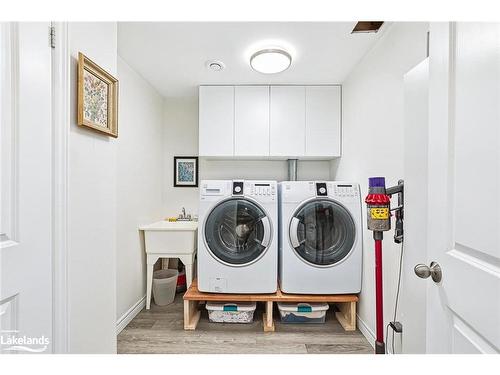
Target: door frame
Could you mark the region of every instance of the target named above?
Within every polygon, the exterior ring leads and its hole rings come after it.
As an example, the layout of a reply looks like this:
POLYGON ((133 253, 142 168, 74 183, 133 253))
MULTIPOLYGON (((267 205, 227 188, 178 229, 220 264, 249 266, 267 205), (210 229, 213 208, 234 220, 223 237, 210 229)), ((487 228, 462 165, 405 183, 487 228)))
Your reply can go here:
MULTIPOLYGON (((394 347, 398 353, 411 354, 424 354, 426 350, 426 335, 427 319, 426 315, 427 295, 427 285, 414 274, 414 265, 427 262, 428 192, 428 169, 429 160, 428 147, 429 139, 428 134, 429 110, 429 57, 426 58, 411 68, 403 75, 404 89, 404 160, 405 202, 404 225, 405 233, 404 237, 401 282, 401 288, 399 298, 398 315, 404 326, 404 335, 397 335, 392 332, 392 336, 395 340, 394 347)), ((390 342, 388 337, 385 342, 390 342)))
POLYGON ((53 300, 53 343, 54 353, 69 353, 70 332, 69 327, 68 248, 68 146, 70 123, 70 58, 68 28, 68 22, 51 22, 52 27, 55 32, 55 45, 52 49, 52 126, 53 144, 52 166, 53 170, 52 183, 52 230, 53 252, 53 273, 52 278, 53 300))

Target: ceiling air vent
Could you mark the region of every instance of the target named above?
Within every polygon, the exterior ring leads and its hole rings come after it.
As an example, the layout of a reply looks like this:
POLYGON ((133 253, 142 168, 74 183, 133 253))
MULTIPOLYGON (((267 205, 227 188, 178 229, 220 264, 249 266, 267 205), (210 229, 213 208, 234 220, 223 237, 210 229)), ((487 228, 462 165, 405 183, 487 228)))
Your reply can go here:
POLYGON ((384 22, 382 21, 359 21, 354 28, 351 33, 377 33, 384 22))
POLYGON ((214 71, 221 71, 225 69, 225 65, 222 61, 214 60, 209 60, 205 62, 205 64, 206 68, 211 70, 214 71))

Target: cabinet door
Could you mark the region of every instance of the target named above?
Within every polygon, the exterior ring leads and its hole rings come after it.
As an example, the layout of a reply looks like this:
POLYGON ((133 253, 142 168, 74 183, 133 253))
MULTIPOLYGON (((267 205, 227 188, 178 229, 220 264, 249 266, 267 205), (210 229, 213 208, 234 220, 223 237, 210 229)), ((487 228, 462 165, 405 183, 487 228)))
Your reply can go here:
POLYGON ((269 156, 269 86, 235 86, 235 156, 269 156))
POLYGON ((341 156, 341 86, 306 86, 306 156, 329 157, 341 156))
POLYGON ((234 156, 234 86, 200 86, 199 91, 199 156, 234 156))
POLYGON ((271 86, 270 93, 271 97, 270 102, 270 156, 300 157, 305 155, 305 86, 271 86))

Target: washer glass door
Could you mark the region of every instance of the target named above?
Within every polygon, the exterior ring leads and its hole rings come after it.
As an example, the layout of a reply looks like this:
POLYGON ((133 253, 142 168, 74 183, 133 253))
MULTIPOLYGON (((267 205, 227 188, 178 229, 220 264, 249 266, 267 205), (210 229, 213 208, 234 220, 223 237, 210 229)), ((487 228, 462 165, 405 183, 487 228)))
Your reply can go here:
POLYGON ((226 263, 234 265, 241 265, 249 263, 259 258, 265 251, 271 240, 270 222, 266 214, 258 205, 244 198, 233 198, 224 201, 217 205, 210 213, 205 221, 204 234, 207 246, 213 255, 218 259, 226 263))
POLYGON ((306 203, 300 207, 292 218, 289 230, 290 242, 298 255, 306 261, 315 265, 324 266, 328 266, 337 263, 346 257, 350 252, 355 242, 356 230, 353 218, 347 210, 341 205, 331 200, 323 199, 318 199, 306 203))

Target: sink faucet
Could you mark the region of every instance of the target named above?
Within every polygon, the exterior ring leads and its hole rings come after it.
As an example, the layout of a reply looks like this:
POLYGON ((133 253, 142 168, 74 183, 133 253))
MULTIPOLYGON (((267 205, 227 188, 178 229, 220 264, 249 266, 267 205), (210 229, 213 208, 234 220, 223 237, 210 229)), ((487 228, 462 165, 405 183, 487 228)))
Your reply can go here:
POLYGON ((187 214, 186 216, 186 211, 184 207, 182 207, 181 213, 178 217, 177 220, 182 221, 191 221, 192 219, 191 214, 187 214))

